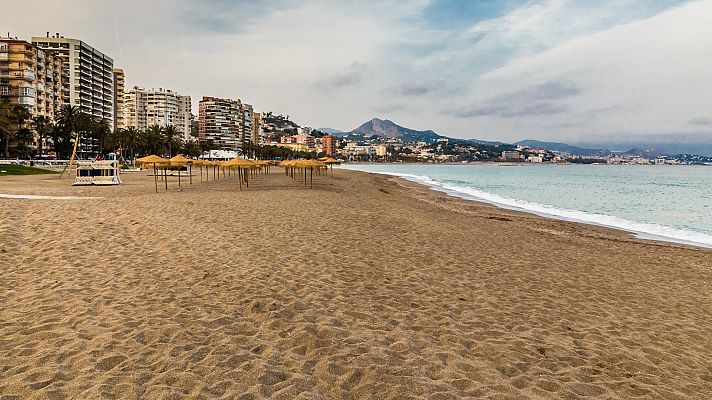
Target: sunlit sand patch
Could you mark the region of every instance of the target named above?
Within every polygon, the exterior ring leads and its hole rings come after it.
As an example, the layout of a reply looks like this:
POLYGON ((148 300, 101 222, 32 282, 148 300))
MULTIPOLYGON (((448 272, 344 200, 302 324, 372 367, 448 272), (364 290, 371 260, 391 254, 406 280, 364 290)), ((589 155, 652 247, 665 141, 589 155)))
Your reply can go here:
POLYGON ((55 196, 41 195, 9 194, 4 194, 0 193, 0 198, 15 199, 43 200, 77 200, 100 199, 104 197, 92 197, 70 196, 55 196))

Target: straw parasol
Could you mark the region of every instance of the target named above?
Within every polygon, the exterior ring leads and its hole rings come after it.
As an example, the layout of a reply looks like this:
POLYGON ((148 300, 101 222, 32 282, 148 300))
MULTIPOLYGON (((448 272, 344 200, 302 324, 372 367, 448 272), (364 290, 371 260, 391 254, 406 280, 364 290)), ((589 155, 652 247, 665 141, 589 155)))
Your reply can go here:
POLYGON ((294 162, 295 167, 296 166, 304 169, 304 181, 306 186, 307 179, 307 175, 306 170, 309 169, 310 171, 310 188, 313 188, 313 172, 315 168, 318 169, 327 167, 324 162, 316 160, 298 160, 294 162))
MULTIPOLYGON (((181 155, 177 155, 169 159, 171 166, 179 166, 181 167, 185 165, 189 165, 189 172, 190 184, 192 184, 192 165, 194 160, 185 157, 181 155)), ((178 185, 180 188, 180 182, 181 172, 179 168, 178 173, 178 185)))
POLYGON ((240 182, 240 188, 242 191, 242 184, 243 178, 248 188, 249 186, 249 181, 246 173, 245 173, 247 169, 253 168, 257 165, 253 162, 239 157, 236 157, 226 163, 227 166, 234 167, 238 167, 238 178, 240 182))
POLYGON ((340 165, 341 163, 340 161, 335 159, 331 157, 323 157, 319 159, 319 161, 323 162, 331 169, 332 177, 333 175, 333 165, 340 165))
MULTIPOLYGON (((136 160, 139 164, 153 164, 154 170, 154 180, 155 184, 156 192, 158 192, 157 187, 157 165, 160 164, 164 166, 168 164, 169 160, 156 155, 148 155, 150 156, 143 157, 136 160)), ((166 183, 166 191, 167 189, 167 181, 166 183)))

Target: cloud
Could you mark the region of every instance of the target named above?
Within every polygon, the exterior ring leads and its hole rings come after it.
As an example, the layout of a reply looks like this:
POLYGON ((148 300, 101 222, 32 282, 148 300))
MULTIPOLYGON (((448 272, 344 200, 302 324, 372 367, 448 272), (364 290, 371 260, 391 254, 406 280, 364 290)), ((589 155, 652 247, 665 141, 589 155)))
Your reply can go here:
POLYGON ((712 108, 712 79, 707 68, 712 62, 708 44, 712 38, 712 1, 588 0, 386 0, 367 3, 342 0, 125 0, 118 2, 83 0, 27 0, 3 3, 0 25, 15 37, 42 36, 46 30, 81 39, 114 58, 117 65, 124 68, 128 85, 169 88, 192 97, 195 113, 201 96, 241 98, 259 110, 288 114, 308 126, 356 126, 377 114, 406 126, 458 136, 510 141, 531 137, 550 141, 573 136, 587 140, 605 136, 646 135, 680 132, 706 133, 711 125, 700 124, 712 108))
POLYGON ((712 118, 702 117, 695 117, 697 118, 692 118, 688 121, 690 125, 707 126, 712 125, 712 118))
POLYGON ((369 68, 368 64, 360 63, 353 63, 344 70, 326 75, 313 82, 313 87, 319 90, 325 91, 346 88, 361 85, 365 75, 369 68))
POLYGON ((377 106, 370 107, 372 111, 378 114, 389 114, 395 112, 403 111, 408 109, 407 105, 403 103, 396 103, 392 104, 388 104, 377 106))
POLYGON ((553 102, 577 95, 581 92, 580 88, 570 81, 549 81, 514 91, 493 96, 473 106, 460 107, 450 111, 444 111, 456 117, 465 118, 481 117, 485 116, 505 118, 511 118, 527 116, 538 116, 562 113, 568 111, 569 107, 553 102))

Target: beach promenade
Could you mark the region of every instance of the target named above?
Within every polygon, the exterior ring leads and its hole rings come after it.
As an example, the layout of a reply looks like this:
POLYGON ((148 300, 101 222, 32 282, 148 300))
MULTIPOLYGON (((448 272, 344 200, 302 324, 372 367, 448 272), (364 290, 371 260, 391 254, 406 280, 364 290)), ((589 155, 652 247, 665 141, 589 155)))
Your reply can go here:
POLYGON ((712 395, 712 251, 636 240, 622 232, 506 211, 484 204, 452 198, 395 178, 340 170, 333 177, 315 176, 313 190, 294 182, 276 167, 271 174, 258 176, 241 192, 234 178, 189 185, 155 193, 153 178, 143 173, 122 175, 124 184, 114 187, 70 187, 70 180, 52 175, 0 177, 0 194, 95 197, 91 199, 34 199, 0 198, 0 399, 457 399, 461 398, 534 399, 618 398, 625 399, 711 399, 712 395))

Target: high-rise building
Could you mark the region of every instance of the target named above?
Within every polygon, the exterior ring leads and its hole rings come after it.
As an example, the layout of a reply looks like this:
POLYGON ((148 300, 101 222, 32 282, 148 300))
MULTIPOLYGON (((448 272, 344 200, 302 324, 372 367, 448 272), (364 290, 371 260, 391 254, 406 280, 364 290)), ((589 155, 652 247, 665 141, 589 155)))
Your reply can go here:
POLYGON ((193 116, 191 112, 191 96, 183 96, 171 90, 161 88, 149 90, 136 86, 131 89, 125 91, 122 110, 123 122, 125 126, 143 130, 152 125, 174 125, 180 133, 183 140, 192 140, 190 133, 193 116))
MULTIPOLYGON (((63 62, 64 69, 68 71, 68 79, 62 81, 63 87, 63 102, 78 107, 80 111, 106 121, 110 127, 114 127, 114 90, 113 59, 82 41, 77 39, 66 38, 58 34, 50 36, 49 31, 45 37, 32 37, 32 43, 41 49, 56 52, 63 62)), ((80 158, 90 157, 98 153, 98 139, 89 137, 81 137, 77 152, 80 158)))
POLYGON ((124 129, 126 128, 123 115, 124 95, 125 85, 125 77, 124 70, 119 68, 113 68, 114 86, 114 113, 115 117, 114 124, 114 130, 119 129, 124 129))
POLYGON ((243 143, 254 140, 254 112, 251 105, 243 103, 239 100, 225 99, 210 97, 203 97, 199 104, 199 140, 203 142, 210 141, 221 150, 238 150, 242 148, 243 143))
POLYGON ((261 113, 255 111, 253 119, 252 142, 255 145, 263 145, 264 141, 262 137, 261 123, 262 123, 261 113))
MULTIPOLYGON (((0 95, 9 97, 12 103, 24 105, 32 117, 44 116, 54 122, 63 103, 62 84, 67 78, 61 59, 53 52, 45 51, 30 43, 22 40, 6 38, 0 38, 0 95)), ((33 146, 37 146, 37 138, 35 138, 33 146)))
POLYGON ((329 156, 334 156, 336 153, 336 140, 333 136, 329 135, 324 135, 321 139, 322 149, 325 154, 329 156))

